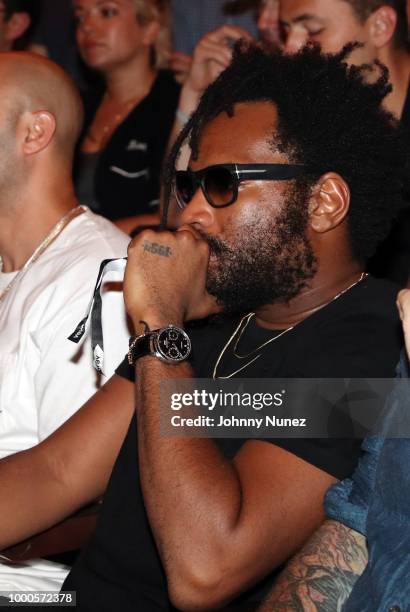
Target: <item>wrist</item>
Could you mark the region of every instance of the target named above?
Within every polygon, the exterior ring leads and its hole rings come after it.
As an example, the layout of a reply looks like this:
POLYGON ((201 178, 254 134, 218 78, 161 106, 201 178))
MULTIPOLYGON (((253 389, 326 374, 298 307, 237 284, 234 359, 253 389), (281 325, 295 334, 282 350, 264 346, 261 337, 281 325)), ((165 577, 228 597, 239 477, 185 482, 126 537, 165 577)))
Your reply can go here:
POLYGON ((171 365, 175 365, 187 359, 191 352, 191 342, 189 337, 185 331, 179 326, 173 325, 162 326, 158 329, 152 330, 148 330, 147 322, 144 321, 144 333, 131 337, 129 342, 128 361, 130 365, 134 365, 139 359, 150 356, 171 365))
POLYGON ((189 116, 195 111, 198 105, 201 96, 203 92, 202 90, 199 91, 191 87, 188 81, 182 89, 180 96, 178 107, 180 111, 189 116))
POLYGON ((179 108, 178 108, 176 112, 176 118, 179 123, 183 126, 185 126, 188 122, 190 118, 190 115, 186 113, 179 108))
POLYGON ((147 327, 151 331, 163 328, 169 325, 174 325, 183 329, 183 318, 172 314, 166 315, 162 313, 152 312, 146 312, 132 318, 133 326, 135 331, 135 335, 139 335, 144 333, 147 331, 147 327))

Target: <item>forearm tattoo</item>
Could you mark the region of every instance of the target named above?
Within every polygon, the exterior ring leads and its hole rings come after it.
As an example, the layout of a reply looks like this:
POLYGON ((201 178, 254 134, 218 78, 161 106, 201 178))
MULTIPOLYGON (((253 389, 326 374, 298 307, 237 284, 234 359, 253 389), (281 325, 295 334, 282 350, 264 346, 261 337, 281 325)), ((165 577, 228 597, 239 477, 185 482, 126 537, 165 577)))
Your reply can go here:
POLYGON ((161 245, 156 243, 145 241, 143 244, 143 250, 152 254, 157 255, 164 257, 170 257, 172 253, 170 247, 161 245))
POLYGON ((316 532, 305 546, 289 563, 278 579, 271 593, 259 609, 259 612, 336 612, 341 610, 343 605, 347 600, 356 581, 363 572, 367 563, 367 549, 365 537, 335 521, 326 521, 322 527, 316 532))

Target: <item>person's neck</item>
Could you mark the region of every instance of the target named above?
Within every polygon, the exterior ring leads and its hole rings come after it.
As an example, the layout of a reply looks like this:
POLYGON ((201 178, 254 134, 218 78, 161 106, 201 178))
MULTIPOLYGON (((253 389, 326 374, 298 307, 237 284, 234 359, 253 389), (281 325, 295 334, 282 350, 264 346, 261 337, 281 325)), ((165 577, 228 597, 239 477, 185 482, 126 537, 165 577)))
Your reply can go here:
POLYGON ((69 191, 56 197, 48 197, 43 194, 42 198, 29 196, 29 191, 25 191, 18 200, 5 202, 0 200, 0 254, 2 262, 2 271, 8 273, 20 270, 29 259, 48 234, 61 218, 78 205, 73 193, 69 191))
POLYGON ((141 99, 149 93, 156 76, 156 71, 150 64, 149 59, 142 56, 138 56, 126 64, 118 67, 105 74, 106 92, 106 98, 117 103, 124 103, 134 98, 141 99))
POLYGON ((256 311, 256 322, 261 327, 269 329, 284 329, 296 325, 317 311, 331 302, 353 285, 357 283, 364 275, 363 268, 359 263, 353 263, 348 268, 335 272, 330 273, 326 270, 319 271, 303 290, 294 298, 287 302, 278 302, 264 306, 256 311))
POLYGON ((392 92, 387 96, 384 102, 384 107, 399 119, 401 118, 408 90, 410 74, 410 55, 405 49, 386 49, 380 53, 379 60, 386 65, 389 71, 389 79, 393 88, 392 92))

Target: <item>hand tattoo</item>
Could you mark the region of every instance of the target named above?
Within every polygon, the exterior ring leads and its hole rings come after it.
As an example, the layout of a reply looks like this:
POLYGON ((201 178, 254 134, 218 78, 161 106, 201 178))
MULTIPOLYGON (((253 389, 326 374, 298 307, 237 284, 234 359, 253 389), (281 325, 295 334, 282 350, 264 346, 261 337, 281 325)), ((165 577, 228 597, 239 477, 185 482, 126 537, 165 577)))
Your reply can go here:
POLYGON ((157 255, 164 257, 170 257, 172 253, 171 248, 166 246, 161 245, 156 243, 145 241, 143 244, 143 250, 152 254, 157 255))

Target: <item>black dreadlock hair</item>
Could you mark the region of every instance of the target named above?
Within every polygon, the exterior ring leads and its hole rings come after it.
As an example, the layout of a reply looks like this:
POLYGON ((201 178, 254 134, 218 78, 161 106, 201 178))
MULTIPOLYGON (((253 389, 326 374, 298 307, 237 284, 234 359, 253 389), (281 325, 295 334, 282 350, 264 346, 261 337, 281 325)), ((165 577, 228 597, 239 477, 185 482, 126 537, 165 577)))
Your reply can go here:
POLYGON ((235 104, 265 101, 277 106, 278 124, 275 134, 266 134, 268 139, 287 154, 290 162, 310 165, 319 170, 317 174, 294 179, 296 188, 310 191, 321 175, 328 171, 339 173, 350 187, 351 196, 348 224, 351 252, 356 261, 366 262, 373 254, 377 246, 388 234, 394 219, 403 205, 402 195, 405 155, 399 135, 397 120, 381 106, 386 95, 391 91, 387 69, 376 61, 376 65, 348 66, 345 60, 358 43, 350 43, 338 54, 322 54, 318 46, 307 46, 295 55, 287 55, 276 48, 241 42, 235 47, 231 64, 204 93, 197 108, 175 142, 164 170, 166 202, 169 202, 176 163, 182 143, 188 141, 193 159, 197 158, 202 128, 223 111, 233 116, 235 104), (373 73, 376 69, 380 73, 375 81, 373 73))

